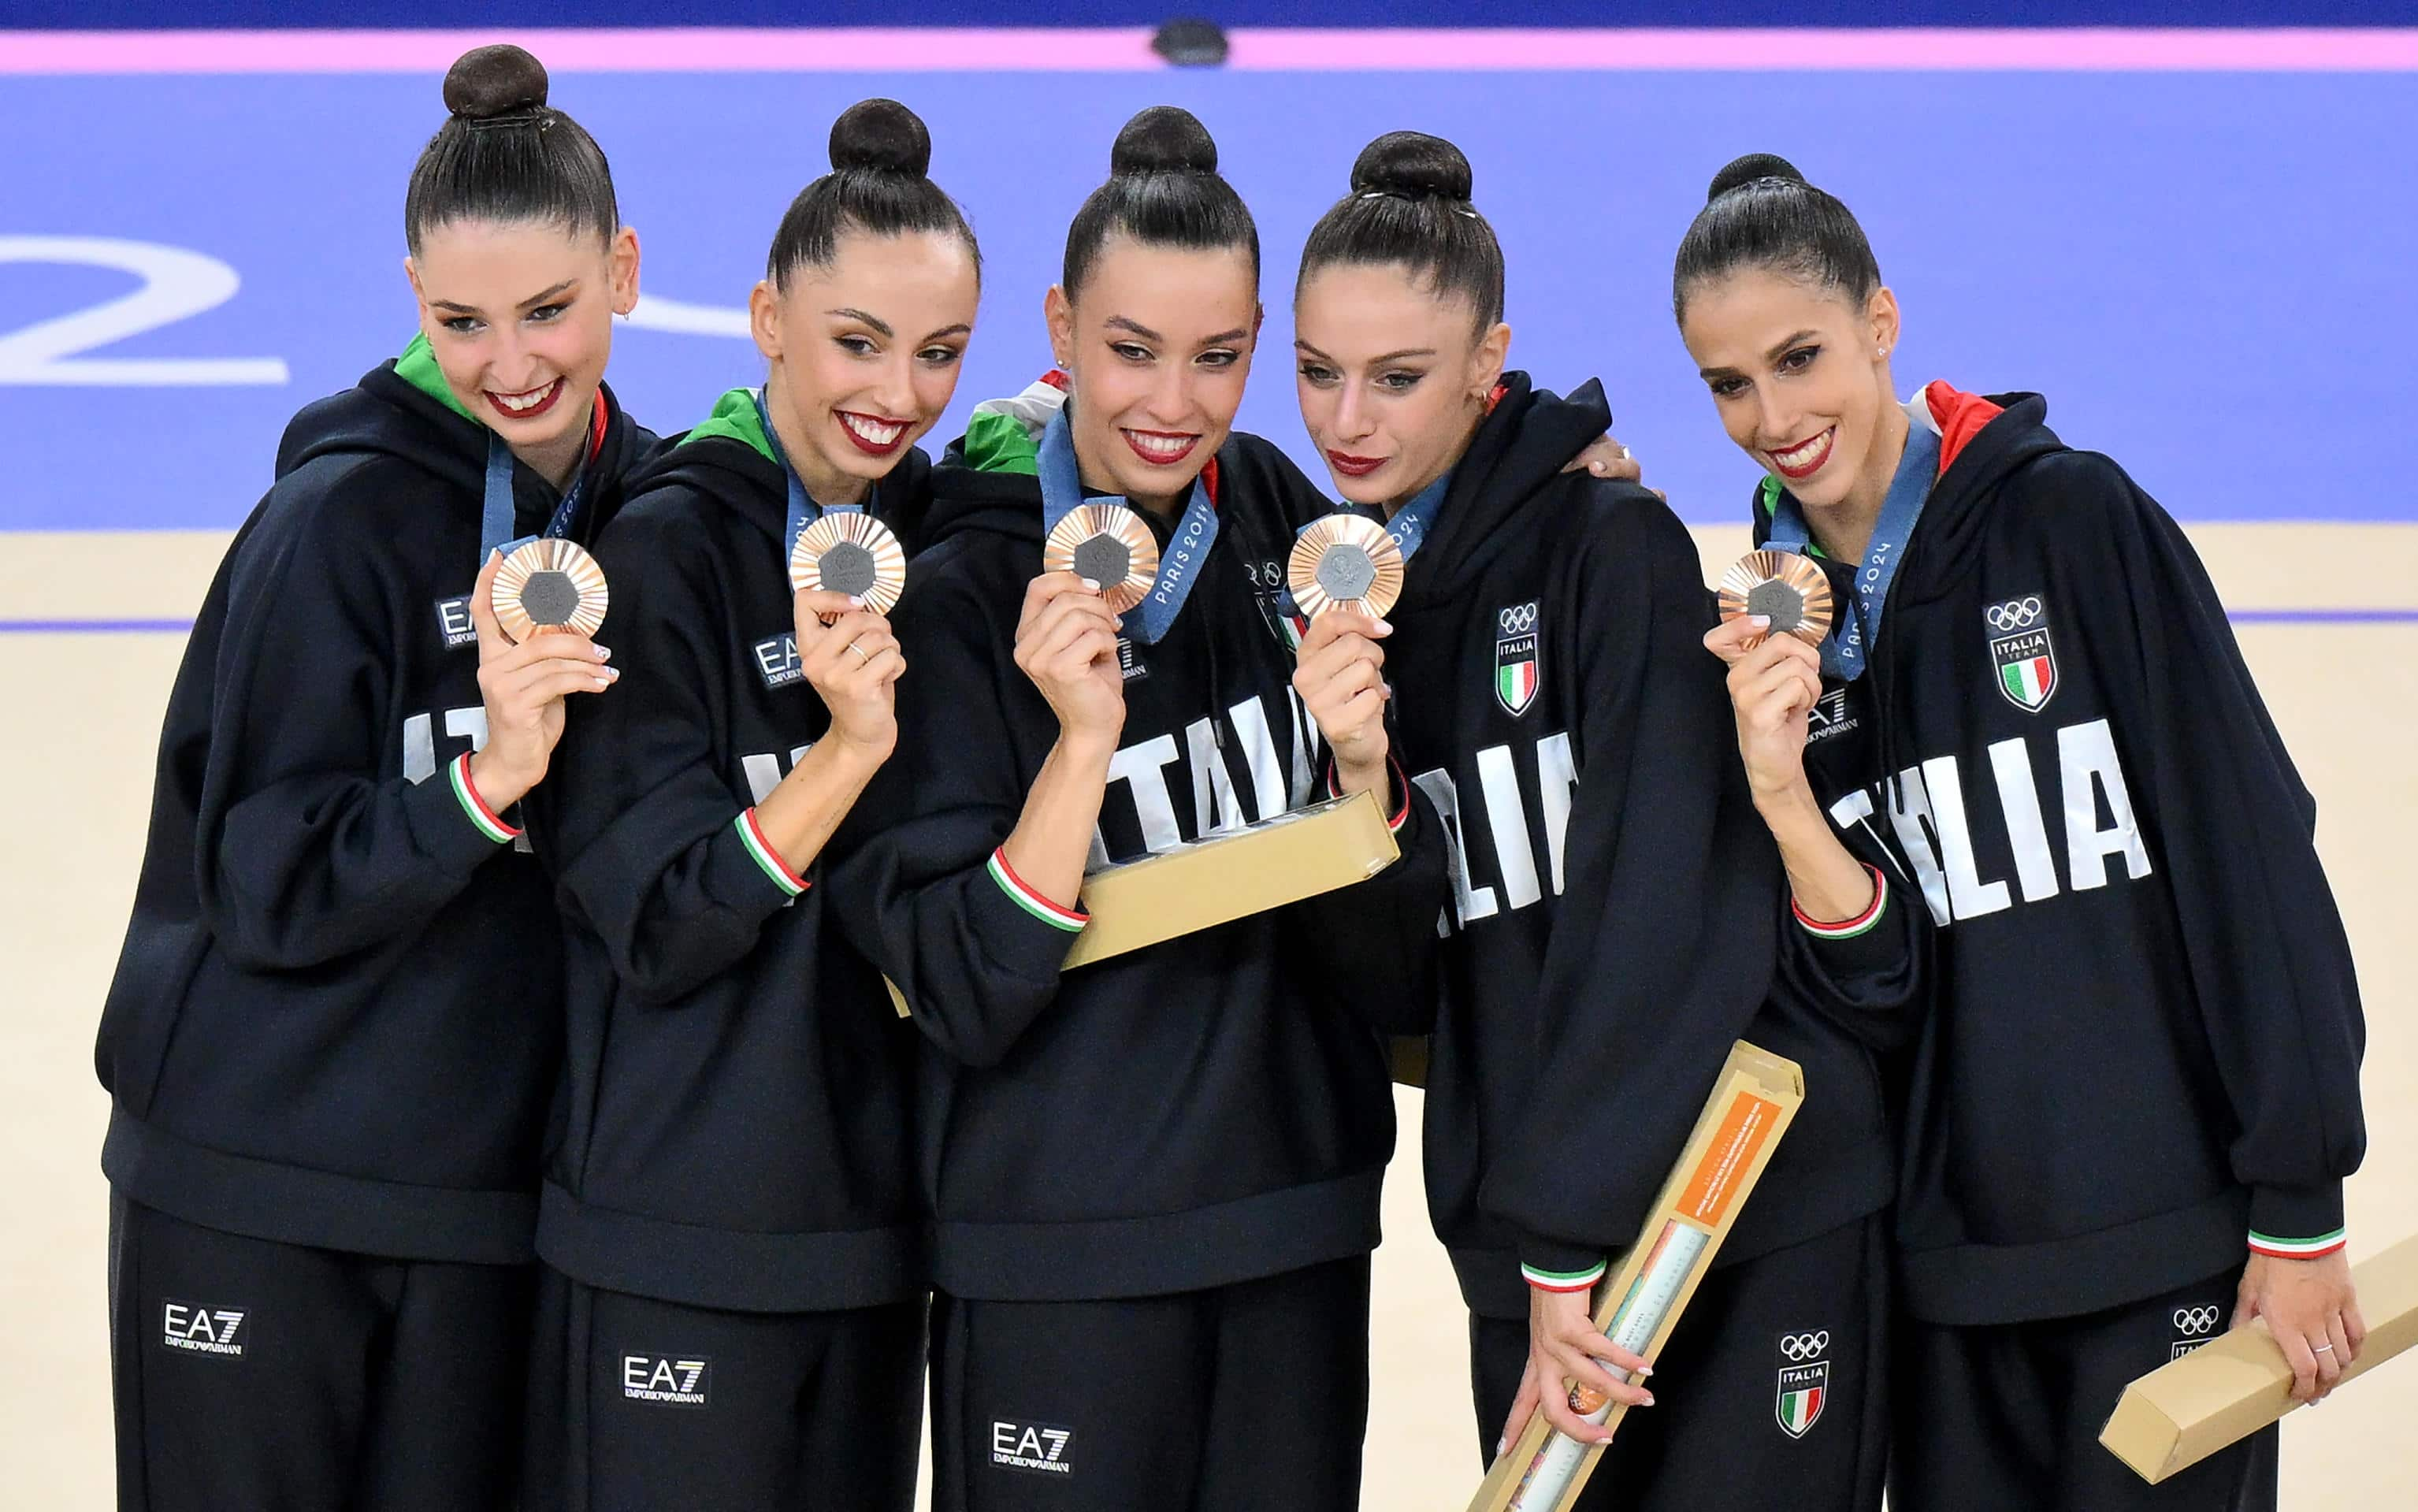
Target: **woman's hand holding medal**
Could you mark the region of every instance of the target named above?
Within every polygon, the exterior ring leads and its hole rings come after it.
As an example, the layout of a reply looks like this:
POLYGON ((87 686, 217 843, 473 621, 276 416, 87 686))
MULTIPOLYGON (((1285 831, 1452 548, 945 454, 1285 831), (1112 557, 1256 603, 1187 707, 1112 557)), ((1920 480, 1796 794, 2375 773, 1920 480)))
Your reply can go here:
POLYGON ((1331 609, 1315 617, 1299 649, 1293 684, 1335 755, 1339 789, 1345 794, 1370 789, 1387 796, 1389 740, 1384 715, 1392 692, 1384 676, 1384 651, 1378 642, 1393 631, 1383 619, 1341 609, 1331 609))
POLYGON ((895 684, 907 668, 903 652, 887 619, 849 595, 809 588, 794 594, 793 613, 801 672, 824 702, 832 719, 827 738, 879 765, 890 756, 896 742, 895 684))
POLYGON ((1751 615, 1724 621, 1706 635, 1705 646, 1728 665, 1727 688, 1733 704, 1740 750, 1758 804, 1807 788, 1802 759, 1812 710, 1822 695, 1820 652, 1794 634, 1770 634, 1767 618, 1751 615))
POLYGON ((596 692, 611 686, 620 673, 605 664, 611 651, 573 631, 545 631, 516 644, 504 633, 492 603, 493 586, 503 560, 501 552, 491 552, 469 598, 480 654, 478 678, 486 714, 487 741, 470 760, 470 779, 487 806, 499 811, 518 802, 543 778, 565 723, 564 698, 572 694, 596 692))
POLYGON ((1044 573, 1030 583, 1020 612, 1013 660, 1044 695, 1067 736, 1103 740, 1112 747, 1124 725, 1123 671, 1118 651, 1119 620, 1101 595, 1101 587, 1068 571, 1044 573))

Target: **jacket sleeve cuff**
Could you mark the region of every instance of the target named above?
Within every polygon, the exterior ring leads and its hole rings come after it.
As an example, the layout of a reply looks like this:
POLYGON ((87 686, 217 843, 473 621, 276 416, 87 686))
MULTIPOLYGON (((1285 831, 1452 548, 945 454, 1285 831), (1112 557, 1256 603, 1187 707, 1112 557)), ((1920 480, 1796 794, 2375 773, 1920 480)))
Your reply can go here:
POLYGON ((2305 1260, 2320 1258, 2344 1248, 2347 1242, 2341 1183, 2334 1182, 2312 1187, 2260 1186, 2253 1189, 2248 1246, 2253 1253, 2286 1259, 2305 1260))
POLYGON ((1598 1249, 1532 1236, 1523 1240, 1520 1246, 1523 1277, 1531 1289, 1556 1293, 1587 1292, 1601 1279, 1607 1269, 1607 1258, 1598 1249))
POLYGON ((764 834, 757 818, 755 809, 751 807, 741 812, 733 820, 733 827, 744 853, 761 874, 781 894, 784 899, 800 896, 811 884, 791 868, 764 834))
POLYGON ((504 821, 477 792, 468 776, 468 756, 465 755, 406 791, 403 799, 406 819, 418 847, 443 868, 465 877, 521 836, 522 830, 504 821))
MULTIPOLYGON (((1413 806, 1411 797, 1412 786, 1398 759, 1389 753, 1387 759, 1388 792, 1380 797, 1387 811, 1389 831, 1399 833, 1411 817, 1413 806)), ((1326 796, 1330 799, 1339 799, 1344 796, 1339 784, 1339 772, 1331 756, 1326 771, 1326 796)))
POLYGON ((1905 946, 1889 915, 1891 900, 1887 876, 1880 868, 1867 864, 1865 868, 1873 879, 1874 894, 1868 907, 1855 918, 1834 922, 1815 920, 1792 897, 1789 906, 1799 934, 1814 944, 1817 956, 1835 970, 1846 972, 1890 968, 1904 954, 1905 946))

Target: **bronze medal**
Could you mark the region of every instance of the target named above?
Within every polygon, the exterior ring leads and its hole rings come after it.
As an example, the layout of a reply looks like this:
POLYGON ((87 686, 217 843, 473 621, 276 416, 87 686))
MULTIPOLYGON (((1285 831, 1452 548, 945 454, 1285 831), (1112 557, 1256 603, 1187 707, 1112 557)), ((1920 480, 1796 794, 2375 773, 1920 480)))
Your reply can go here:
POLYGON ((1148 525, 1130 507, 1109 504, 1084 504, 1068 512, 1049 534, 1043 552, 1046 572, 1068 572, 1102 585, 1102 596, 1111 611, 1122 616, 1147 598, 1160 568, 1159 551, 1148 525))
POLYGON ((605 619, 609 599, 605 576, 591 555, 568 539, 549 538, 524 542, 504 558, 494 579, 490 603, 501 629, 516 645, 540 633, 569 633, 593 637, 605 619))
POLYGON ((1769 616, 1771 632, 1790 634, 1817 649, 1831 629, 1834 608, 1830 584, 1819 565, 1808 557, 1794 553, 1765 550, 1748 554, 1730 568, 1722 580, 1719 592, 1721 615, 1724 622, 1752 615, 1769 616))
POLYGON ((1337 512, 1314 522, 1298 536, 1288 559, 1288 582, 1297 608, 1308 619, 1334 608, 1382 619, 1398 602, 1404 578, 1404 563, 1398 545, 1383 527, 1364 516, 1337 512))
POLYGON ((794 591, 815 590, 840 593, 862 599, 865 607, 879 615, 887 615, 904 592, 907 563, 902 544, 887 526, 863 511, 828 512, 800 533, 789 560, 789 581, 794 591))

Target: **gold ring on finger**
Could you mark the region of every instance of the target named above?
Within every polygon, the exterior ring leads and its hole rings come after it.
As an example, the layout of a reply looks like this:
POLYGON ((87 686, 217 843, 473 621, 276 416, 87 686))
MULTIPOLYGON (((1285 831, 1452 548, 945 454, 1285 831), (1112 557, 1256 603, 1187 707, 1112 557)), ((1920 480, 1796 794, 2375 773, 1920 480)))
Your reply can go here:
POLYGON ((847 649, 858 655, 861 664, 869 664, 869 656, 858 642, 851 641, 847 649))

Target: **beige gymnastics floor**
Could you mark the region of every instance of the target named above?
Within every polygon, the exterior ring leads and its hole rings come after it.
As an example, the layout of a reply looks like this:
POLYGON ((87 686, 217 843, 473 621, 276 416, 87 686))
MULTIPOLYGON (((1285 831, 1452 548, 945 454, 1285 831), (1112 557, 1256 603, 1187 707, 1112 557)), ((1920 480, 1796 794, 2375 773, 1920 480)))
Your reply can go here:
MULTIPOLYGON (((165 634, 0 634, 0 1506, 30 1512, 96 1512, 111 1504, 102 1243, 106 1195, 95 1161, 107 1107, 89 1067, 94 1017, 124 926, 142 837, 159 718, 181 640, 165 634)), ((2250 660, 2321 807, 2320 839, 2362 967, 2371 1031, 2365 1079, 2372 1153, 2350 1195, 2354 1242, 2370 1249, 2418 1230, 2418 973, 2406 950, 2418 827, 2408 753, 2418 737, 2418 625, 2253 626, 2242 633, 2250 660)), ((1377 1257, 1375 1384, 1365 1506, 1388 1509, 1460 1508, 1476 1479, 1461 1314, 1442 1254, 1425 1229, 1414 1133, 1405 1138, 1387 1199, 1387 1242, 1377 1257)), ((0 618, 163 618, 190 614, 223 545, 223 537, 0 537, 0 618)), ((2400 1362, 2287 1426, 2284 1505, 2294 1510, 2418 1507, 2418 1359, 2400 1362)), ((2417 606, 2418 597, 2371 598, 2373 562, 2410 558, 2418 527, 2242 527, 2196 532, 2228 601, 2238 606, 2417 606)), ((1726 561, 1739 547, 1722 532, 1704 533, 1708 561, 1726 561)), ((1403 1093, 1404 1128, 1416 1129, 1416 1093, 1403 1093)), ((1657 1389, 1684 1394, 1684 1375, 1669 1371, 1657 1389)))

